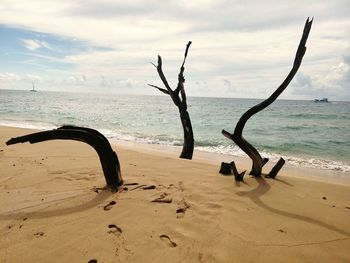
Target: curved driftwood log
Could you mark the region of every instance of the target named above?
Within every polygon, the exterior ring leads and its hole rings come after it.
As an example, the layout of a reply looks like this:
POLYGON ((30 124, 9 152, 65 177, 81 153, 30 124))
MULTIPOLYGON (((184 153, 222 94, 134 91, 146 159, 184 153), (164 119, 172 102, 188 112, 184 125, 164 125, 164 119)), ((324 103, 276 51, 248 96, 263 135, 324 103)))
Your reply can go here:
POLYGON ((261 176, 262 168, 267 162, 269 160, 266 158, 262 158, 258 151, 242 136, 242 133, 246 123, 253 115, 261 111, 267 107, 275 101, 278 97, 286 88, 289 84, 295 75, 301 65, 302 59, 306 51, 306 43, 312 24, 313 20, 310 21, 308 18, 305 24, 303 34, 298 47, 292 69, 284 81, 270 97, 259 104, 251 108, 242 115, 237 124, 233 134, 230 133, 224 130, 222 130, 223 135, 228 138, 233 140, 253 161, 252 169, 250 174, 257 177, 261 176))
POLYGON ((152 63, 157 69, 158 74, 162 81, 166 89, 153 85, 147 84, 152 87, 156 88, 162 92, 170 96, 174 103, 179 109, 180 117, 183 128, 184 136, 184 141, 183 148, 181 154, 179 158, 192 159, 194 148, 194 140, 193 131, 189 114, 187 110, 187 102, 185 90, 184 85, 185 80, 184 75, 184 70, 185 70, 184 66, 187 56, 189 48, 192 42, 190 40, 186 47, 184 58, 182 65, 180 69, 180 73, 178 75, 178 84, 176 89, 174 90, 170 87, 162 69, 162 58, 158 54, 158 64, 156 65, 152 63))
POLYGON ((63 126, 59 128, 52 130, 39 132, 19 137, 13 138, 6 142, 7 146, 8 145, 27 142, 34 143, 43 142, 43 141, 60 139, 61 140, 74 140, 83 142, 88 144, 94 148, 98 154, 103 170, 105 178, 107 185, 111 187, 116 188, 122 185, 123 183, 120 170, 120 164, 117 155, 113 150, 110 145, 107 139, 102 134, 97 131, 93 129, 83 127, 71 126, 63 126))

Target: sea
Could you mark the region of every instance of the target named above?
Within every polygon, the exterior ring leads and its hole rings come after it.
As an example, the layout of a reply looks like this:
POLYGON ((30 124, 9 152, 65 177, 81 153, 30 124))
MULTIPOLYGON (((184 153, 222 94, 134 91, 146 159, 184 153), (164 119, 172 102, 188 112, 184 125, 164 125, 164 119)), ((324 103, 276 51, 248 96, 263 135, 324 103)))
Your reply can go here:
MULTIPOLYGON (((32 92, 25 90, 0 90, 0 125, 24 128, 32 128, 44 130, 56 128, 62 125, 68 124, 93 128, 104 134, 110 141, 119 140, 158 145, 182 146, 183 132, 177 108, 168 96, 129 95, 89 93, 77 93, 44 91, 32 92)), ((264 156, 277 161, 281 156, 286 160, 288 165, 294 166, 311 167, 342 172, 350 172, 350 102, 336 101, 331 101, 327 103, 316 103, 312 101, 292 100, 276 100, 272 105, 255 115, 247 123, 242 135, 264 156)), ((262 99, 188 97, 188 111, 190 115, 194 132, 195 142, 195 151, 203 151, 235 156, 246 156, 231 140, 221 134, 222 128, 232 133, 238 120, 245 111, 262 101, 262 99)))

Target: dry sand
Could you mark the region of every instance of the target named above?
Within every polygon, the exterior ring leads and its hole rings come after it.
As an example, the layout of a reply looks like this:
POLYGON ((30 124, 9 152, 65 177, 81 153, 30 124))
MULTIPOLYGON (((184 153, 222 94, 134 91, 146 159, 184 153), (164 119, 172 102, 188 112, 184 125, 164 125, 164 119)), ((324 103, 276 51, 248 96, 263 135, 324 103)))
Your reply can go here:
MULTIPOLYGON (((0 126, 0 262, 95 262, 103 263, 114 262, 326 262, 350 262, 350 185, 301 179, 310 171, 284 167, 276 179, 256 179, 246 175, 244 183, 236 183, 232 177, 221 176, 218 172, 220 162, 214 158, 210 162, 201 157, 191 161, 178 159, 174 154, 121 145, 114 146, 121 162, 122 175, 126 185, 117 193, 98 189, 104 186, 105 182, 97 155, 88 145, 73 141, 52 141, 30 145, 29 143, 10 146, 4 144, 9 138, 26 134, 33 131, 0 126), (150 202, 161 196, 168 199, 171 203, 150 202), (144 189, 142 185, 151 187, 144 189)), ((240 169, 250 166, 246 160, 238 164, 240 169)))

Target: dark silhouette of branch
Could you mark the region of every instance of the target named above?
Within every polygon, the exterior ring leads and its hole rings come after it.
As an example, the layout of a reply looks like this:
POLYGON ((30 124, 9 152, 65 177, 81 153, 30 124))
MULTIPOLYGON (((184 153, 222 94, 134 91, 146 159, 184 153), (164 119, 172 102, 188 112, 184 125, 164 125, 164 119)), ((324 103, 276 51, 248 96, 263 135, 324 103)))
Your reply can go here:
POLYGON ((283 82, 270 97, 263 101, 257 105, 251 108, 242 115, 237 124, 233 134, 230 133, 222 129, 222 134, 226 137, 233 140, 253 161, 252 169, 250 174, 256 176, 261 176, 262 168, 268 160, 267 158, 262 158, 258 151, 242 136, 242 133, 246 123, 253 115, 261 111, 267 107, 275 101, 278 97, 286 88, 294 77, 300 66, 304 55, 306 51, 306 44, 312 24, 313 20, 308 18, 305 24, 302 37, 299 44, 291 71, 283 82))
POLYGON ((190 46, 192 42, 190 40, 186 46, 183 62, 181 66, 180 71, 178 75, 178 83, 176 89, 174 90, 171 88, 163 72, 162 65, 162 58, 158 54, 158 61, 157 65, 153 64, 157 69, 158 74, 162 82, 166 89, 161 88, 155 85, 149 84, 148 85, 157 89, 166 94, 170 96, 172 100, 179 110, 181 122, 183 127, 184 137, 184 141, 183 148, 181 154, 179 158, 192 159, 194 147, 194 142, 193 131, 191 122, 190 117, 187 111, 187 101, 186 94, 184 86, 185 81, 184 74, 185 67, 184 67, 188 52, 190 46))
POLYGON ((117 188, 123 184, 123 181, 121 176, 120 167, 119 161, 117 155, 113 150, 110 145, 108 141, 102 134, 97 131, 93 129, 83 127, 71 126, 63 126, 59 128, 52 130, 39 132, 19 137, 13 138, 6 142, 7 145, 9 145, 26 142, 35 143, 41 142, 49 140, 74 140, 83 142, 88 144, 94 148, 98 154, 103 170, 105 178, 107 185, 113 188, 117 188))
POLYGON ((223 162, 221 163, 221 167, 219 173, 223 174, 224 175, 232 175, 232 172, 235 178, 235 181, 243 181, 243 177, 244 177, 246 171, 239 173, 234 162, 232 161, 231 163, 227 163, 223 162))
POLYGON ((149 84, 148 85, 155 88, 164 93, 168 95, 170 94, 168 90, 161 88, 155 85, 149 84))

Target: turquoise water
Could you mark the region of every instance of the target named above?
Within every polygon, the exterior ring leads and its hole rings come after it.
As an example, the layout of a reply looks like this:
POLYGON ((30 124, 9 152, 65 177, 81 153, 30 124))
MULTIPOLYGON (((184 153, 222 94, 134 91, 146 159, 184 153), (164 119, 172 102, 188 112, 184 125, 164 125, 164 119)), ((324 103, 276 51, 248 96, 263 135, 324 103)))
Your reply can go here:
MULTIPOLYGON (((138 96, 110 94, 66 93, 41 91, 37 92, 6 90, 0 90, 0 125, 45 129, 50 129, 65 124, 79 125, 94 128, 105 134, 110 140, 117 139, 155 144, 182 145, 182 129, 177 109, 168 96, 138 96)), ((290 165, 310 166, 346 172, 350 172, 350 102, 315 103, 311 101, 278 100, 264 111, 252 117, 248 122, 244 131, 244 137, 266 156, 276 160, 281 156, 285 158, 290 165)), ((256 99, 210 98, 189 97, 188 102, 188 110, 190 114, 194 131, 196 150, 235 155, 244 155, 232 142, 221 135, 221 129, 233 132, 236 123, 240 117, 247 109, 261 101, 256 99)))

